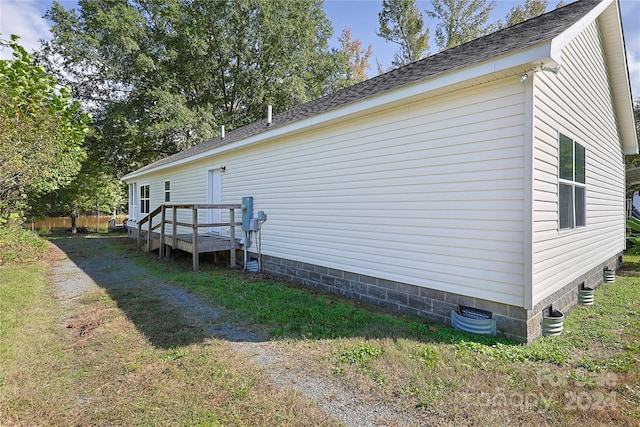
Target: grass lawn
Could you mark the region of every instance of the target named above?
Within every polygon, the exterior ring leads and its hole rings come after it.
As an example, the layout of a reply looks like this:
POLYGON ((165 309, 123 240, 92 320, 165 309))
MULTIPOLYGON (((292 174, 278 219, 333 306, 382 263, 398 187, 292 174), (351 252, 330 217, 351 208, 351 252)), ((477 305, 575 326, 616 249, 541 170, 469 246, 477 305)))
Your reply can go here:
POLYGON ((191 322, 186 322, 181 313, 164 306, 160 300, 135 287, 113 296, 102 290, 91 292, 69 306, 53 299, 49 270, 43 262, 0 266, 0 425, 42 426, 93 425, 156 425, 263 426, 338 425, 314 405, 292 392, 277 390, 246 357, 235 353, 226 342, 209 338, 202 340, 203 331, 191 322), (156 338, 174 341, 177 334, 185 342, 192 342, 189 337, 198 336, 198 344, 187 344, 170 348, 152 345, 149 340, 124 313, 120 301, 126 301, 128 313, 137 313, 136 320, 152 324, 156 338))
POLYGON ((270 280, 206 266, 201 273, 189 272, 189 263, 178 265, 159 262, 155 267, 162 269, 164 278, 233 310, 241 320, 263 324, 293 358, 347 384, 375 400, 420 413, 427 423, 456 425, 465 424, 490 425, 575 425, 586 426, 640 425, 640 277, 633 277, 633 270, 640 270, 640 258, 625 257, 625 266, 630 277, 617 276, 616 282, 598 287, 594 306, 578 306, 566 318, 563 336, 543 338, 530 345, 519 345, 503 340, 472 335, 418 319, 389 315, 371 307, 361 307, 356 303, 270 280))
MULTIPOLYGON (((594 307, 576 307, 565 319, 565 331, 562 336, 545 338, 527 346, 461 332, 419 319, 393 316, 376 309, 275 281, 264 277, 201 264, 202 272, 190 272, 190 260, 167 262, 136 252, 132 241, 111 238, 114 254, 123 255, 148 269, 148 274, 183 288, 229 310, 234 320, 267 331, 278 351, 289 356, 289 363, 341 384, 373 401, 404 410, 430 425, 640 425, 640 277, 633 276, 640 265, 640 259, 624 259, 629 276, 616 276, 616 282, 597 289, 594 307)), ((245 356, 235 353, 224 340, 190 338, 204 332, 149 293, 135 288, 121 291, 95 291, 74 304, 74 319, 63 317, 70 310, 51 297, 47 267, 37 263, 0 266, 0 424, 41 425, 335 425, 334 421, 296 393, 279 390, 245 356), (153 345, 141 330, 148 331, 149 323, 156 325, 153 334, 184 337, 184 344, 168 348, 153 345), (70 321, 76 324, 76 329, 65 328, 70 321)))

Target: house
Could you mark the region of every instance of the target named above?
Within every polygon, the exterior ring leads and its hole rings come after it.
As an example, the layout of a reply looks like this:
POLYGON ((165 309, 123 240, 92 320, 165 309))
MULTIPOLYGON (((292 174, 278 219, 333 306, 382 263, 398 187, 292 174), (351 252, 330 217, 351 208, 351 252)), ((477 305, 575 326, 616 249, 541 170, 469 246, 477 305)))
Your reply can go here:
MULTIPOLYGON (((540 336, 543 311, 552 308, 566 311, 576 304, 578 287, 601 284, 604 267, 616 268, 625 246, 625 183, 624 154, 638 153, 619 5, 615 0, 581 0, 530 20, 432 56, 226 134, 132 172, 122 178, 130 187, 130 226, 163 203, 240 203, 243 196, 252 196, 255 208, 269 214, 261 230, 262 270, 289 280, 394 310, 448 323, 459 307, 491 314, 500 336, 527 343, 540 336)), ((256 244, 247 250, 256 254, 256 244)))

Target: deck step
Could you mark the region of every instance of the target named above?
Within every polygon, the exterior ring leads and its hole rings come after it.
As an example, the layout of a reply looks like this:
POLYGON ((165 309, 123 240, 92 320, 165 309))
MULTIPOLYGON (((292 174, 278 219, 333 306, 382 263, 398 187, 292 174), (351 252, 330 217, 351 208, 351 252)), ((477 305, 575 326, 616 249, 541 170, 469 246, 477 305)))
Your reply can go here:
POLYGON ((150 250, 147 246, 147 240, 146 233, 143 233, 143 236, 141 241, 140 246, 138 249, 144 252, 150 252, 159 249, 160 245, 160 238, 153 235, 150 243, 151 247, 150 250))

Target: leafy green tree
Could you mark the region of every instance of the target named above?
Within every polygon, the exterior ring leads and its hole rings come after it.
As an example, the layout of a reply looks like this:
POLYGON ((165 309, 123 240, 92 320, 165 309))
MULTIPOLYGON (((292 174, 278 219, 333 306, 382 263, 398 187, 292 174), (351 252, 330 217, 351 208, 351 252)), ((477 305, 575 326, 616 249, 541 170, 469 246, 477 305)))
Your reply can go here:
POLYGON ((31 212, 35 216, 41 215, 45 216, 53 214, 66 215, 71 217, 72 232, 76 233, 75 220, 79 214, 110 214, 125 207, 127 198, 126 189, 122 182, 105 172, 95 159, 89 159, 84 162, 80 171, 74 180, 67 186, 35 198, 31 212))
MULTIPOLYGON (((497 31, 506 27, 515 25, 529 19, 536 17, 545 13, 548 6, 548 0, 527 0, 524 4, 513 7, 505 17, 505 21, 499 20, 490 25, 489 32, 497 31)), ((556 9, 564 6, 564 2, 560 1, 556 4, 556 9)))
POLYGON ((0 61, 0 218, 30 207, 28 195, 46 193, 68 185, 78 172, 86 155, 82 144, 88 129, 89 117, 80 113, 80 104, 72 100, 69 89, 59 87, 56 79, 34 64, 34 60, 18 42, 19 37, 12 35, 10 41, 0 40, 0 44, 10 47, 13 51, 13 59, 0 61))
POLYGON ((443 50, 451 48, 485 35, 490 29, 487 23, 490 16, 495 6, 495 1, 488 2, 485 0, 432 0, 433 10, 427 10, 426 12, 430 17, 438 20, 435 37, 437 45, 443 50))
POLYGON ((543 14, 545 13, 548 4, 548 0, 526 0, 525 4, 516 6, 512 8, 506 17, 506 27, 512 26, 543 14))
POLYGON ((285 110, 323 95, 343 85, 340 78, 343 68, 338 52, 329 50, 328 43, 333 28, 323 12, 321 0, 220 0, 80 0, 76 10, 67 10, 56 2, 46 15, 52 22, 52 41, 45 43, 38 58, 52 71, 71 84, 77 97, 95 113, 97 134, 87 148, 115 172, 121 174, 194 145, 217 134, 223 124, 229 130, 265 117, 267 104, 273 105, 274 112, 285 110))
MULTIPOLYGON (((640 97, 633 102, 635 123, 637 136, 637 137, 640 142, 640 97)), ((640 167, 640 155, 626 155, 625 158, 625 165, 627 169, 631 168, 640 167)))
POLYGON ((429 54, 429 29, 424 29, 424 22, 415 0, 383 0, 382 9, 378 14, 380 27, 377 35, 389 42, 395 43, 399 45, 399 50, 395 52, 391 67, 399 67, 418 60, 429 54))

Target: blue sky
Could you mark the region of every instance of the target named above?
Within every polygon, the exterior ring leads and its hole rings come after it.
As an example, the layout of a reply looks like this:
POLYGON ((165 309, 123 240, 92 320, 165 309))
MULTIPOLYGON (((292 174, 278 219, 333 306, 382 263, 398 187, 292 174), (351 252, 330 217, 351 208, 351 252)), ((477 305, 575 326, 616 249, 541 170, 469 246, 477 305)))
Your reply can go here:
MULTIPOLYGON (((325 0, 325 10, 334 27, 334 36, 331 41, 332 46, 338 47, 337 39, 343 28, 347 27, 352 29, 352 37, 361 40, 364 46, 372 45, 373 55, 370 61, 372 68, 369 73, 370 77, 376 74, 376 62, 386 68, 390 65, 396 45, 387 43, 376 35, 378 28, 378 13, 381 8, 382 0, 325 0)), ((39 45, 38 39, 50 39, 49 24, 42 16, 52 4, 52 0, 0 0, 0 33, 5 39, 11 34, 21 35, 21 43, 29 50, 36 49, 39 45)), ((640 98, 640 26, 637 21, 640 17, 640 0, 620 0, 627 53, 627 59, 634 99, 640 98)), ((498 0, 491 20, 503 19, 511 8, 524 3, 524 0, 498 0)), ((433 37, 435 30, 435 23, 425 17, 427 26, 431 28, 432 37, 430 41, 432 54, 438 50, 433 37)), ((422 11, 431 8, 430 0, 417 0, 418 7, 422 11)), ((69 9, 77 6, 77 1, 63 0, 59 2, 69 9)), ((11 53, 6 49, 0 52, 0 59, 9 58, 11 53)), ((555 7, 557 0, 549 0, 550 7, 555 7)))

